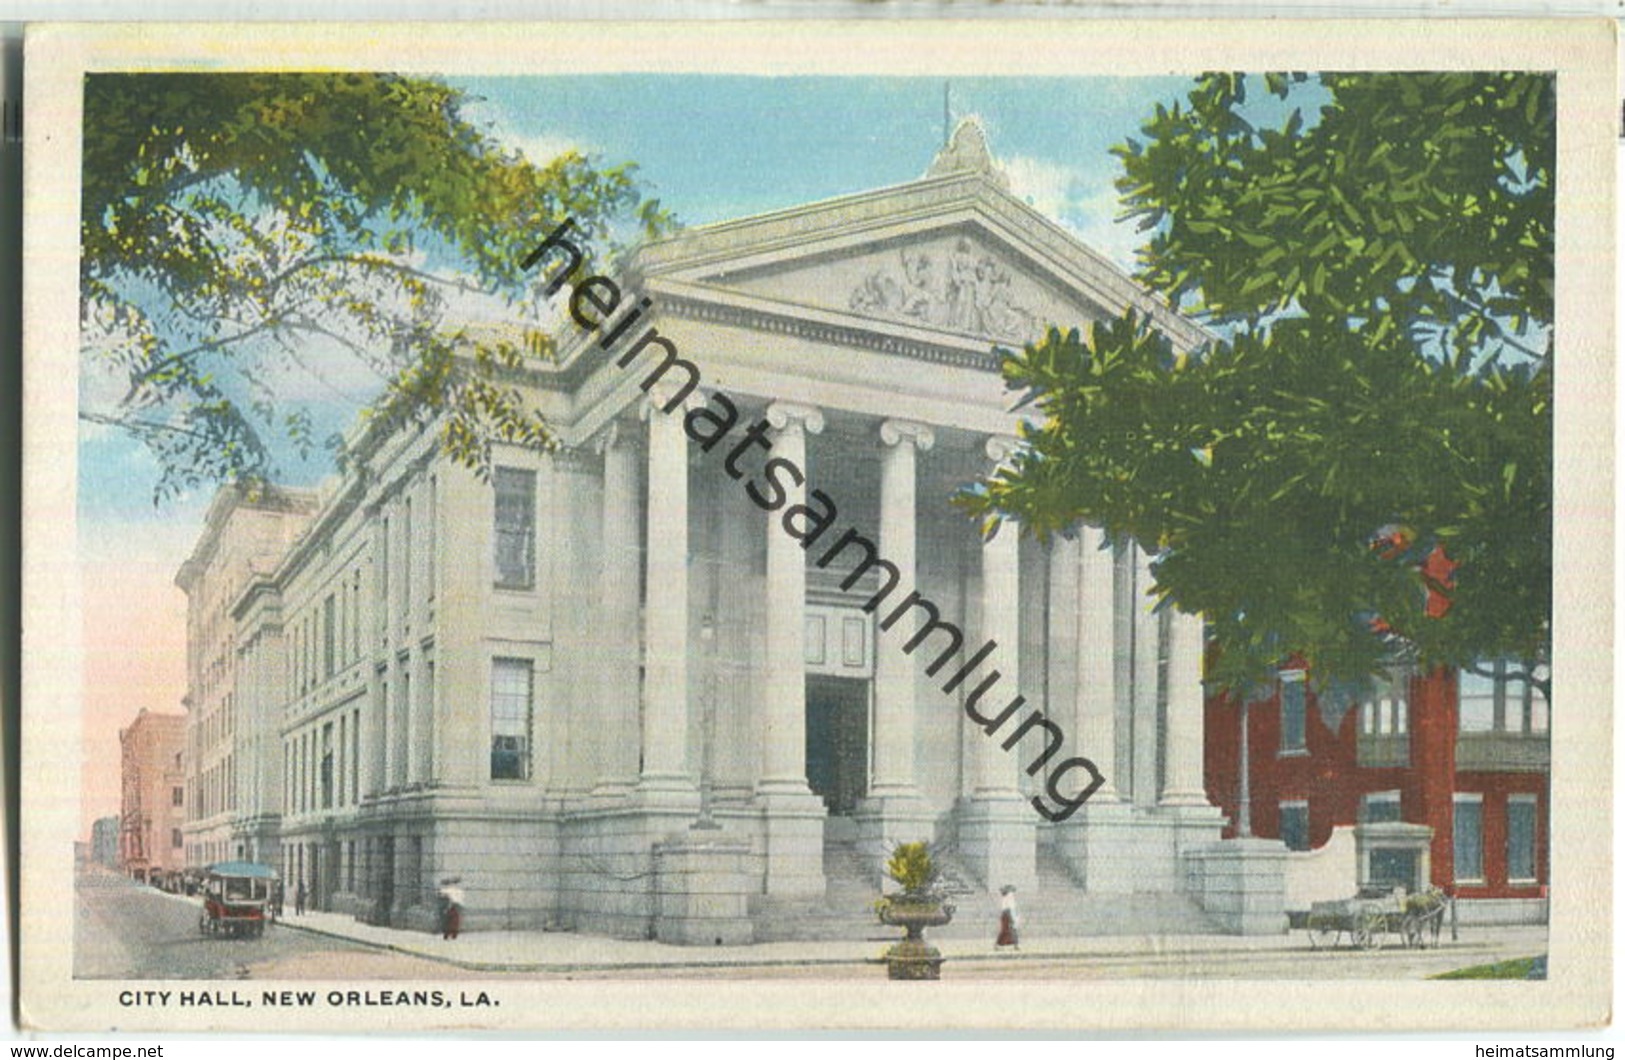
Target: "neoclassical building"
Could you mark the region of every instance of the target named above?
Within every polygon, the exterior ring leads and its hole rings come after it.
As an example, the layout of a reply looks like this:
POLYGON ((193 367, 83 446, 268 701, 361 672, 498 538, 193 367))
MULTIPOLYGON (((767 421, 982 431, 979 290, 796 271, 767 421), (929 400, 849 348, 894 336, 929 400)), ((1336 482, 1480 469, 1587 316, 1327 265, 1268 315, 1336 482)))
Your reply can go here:
POLYGON ((318 498, 290 495, 280 509, 301 531, 271 563, 257 562, 234 584, 231 680, 253 683, 232 705, 265 720, 276 744, 252 772, 235 762, 236 835, 270 836, 285 875, 307 880, 317 905, 400 926, 429 926, 440 880, 460 877, 468 927, 548 927, 706 943, 873 929, 868 907, 892 842, 933 840, 958 887, 985 894, 1014 883, 1034 914, 1080 930, 1245 929, 1214 900, 1221 815, 1204 796, 1200 621, 1148 608, 1146 559, 1091 532, 1043 546, 1008 525, 986 540, 950 499, 1009 455, 1018 426, 993 347, 1028 342, 1050 323, 1076 327, 1136 305, 1186 349, 1204 337, 1105 259, 1010 194, 975 124, 963 124, 919 181, 690 231, 645 246, 612 285, 625 300, 612 323, 604 284, 581 296, 584 274, 560 240, 536 256, 537 300, 563 315, 561 355, 520 379, 563 442, 553 453, 497 448, 489 482, 444 457, 429 430, 365 435, 350 470, 318 498), (726 439, 715 438, 724 401, 739 421, 726 439), (1066 809, 1095 774, 1101 782, 1080 808, 1066 809), (839 511, 817 534, 813 512, 839 511), (1128 904, 1154 920, 1129 923, 1128 904))

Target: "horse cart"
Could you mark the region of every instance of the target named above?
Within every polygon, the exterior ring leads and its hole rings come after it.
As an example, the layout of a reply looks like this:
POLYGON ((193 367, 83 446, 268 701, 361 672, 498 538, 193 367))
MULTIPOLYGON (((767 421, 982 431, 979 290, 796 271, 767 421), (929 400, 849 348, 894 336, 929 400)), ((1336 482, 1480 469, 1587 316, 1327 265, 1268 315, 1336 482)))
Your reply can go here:
POLYGON ((1419 894, 1409 894, 1402 888, 1363 889, 1355 898, 1312 903, 1307 925, 1311 946, 1316 949, 1336 947, 1346 936, 1349 945, 1361 949, 1379 949, 1388 940, 1396 940, 1408 948, 1424 948, 1429 945, 1437 946, 1449 899, 1435 887, 1419 894))
POLYGON ((206 935, 238 937, 257 937, 262 935, 273 911, 273 900, 278 879, 277 873, 267 866, 245 862, 224 862, 211 865, 204 871, 201 888, 203 906, 199 920, 200 933, 206 935))

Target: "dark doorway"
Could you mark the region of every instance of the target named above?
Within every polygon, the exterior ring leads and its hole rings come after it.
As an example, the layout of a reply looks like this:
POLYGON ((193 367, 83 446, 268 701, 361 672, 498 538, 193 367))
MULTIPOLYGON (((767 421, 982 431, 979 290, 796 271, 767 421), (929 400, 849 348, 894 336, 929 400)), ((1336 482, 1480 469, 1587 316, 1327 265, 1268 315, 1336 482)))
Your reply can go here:
POLYGON ((812 791, 823 799, 832 816, 850 816, 867 792, 868 680, 827 676, 808 676, 806 687, 806 760, 807 778, 812 791))

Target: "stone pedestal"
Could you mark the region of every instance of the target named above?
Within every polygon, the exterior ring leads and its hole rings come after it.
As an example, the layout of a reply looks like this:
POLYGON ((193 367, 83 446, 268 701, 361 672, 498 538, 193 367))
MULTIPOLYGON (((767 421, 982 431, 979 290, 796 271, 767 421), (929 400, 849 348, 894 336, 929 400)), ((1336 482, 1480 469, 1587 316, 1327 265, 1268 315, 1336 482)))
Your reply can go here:
POLYGON ((989 892, 997 892, 1007 884, 1030 894, 1037 887, 1037 816, 1030 805, 1019 798, 998 799, 977 797, 965 801, 961 807, 958 831, 960 856, 966 867, 981 880, 989 892))
POLYGON ((825 807, 821 799, 812 795, 759 793, 756 800, 762 811, 761 837, 764 862, 764 894, 774 897, 822 899, 826 890, 823 863, 825 807))
POLYGON ((750 848, 748 842, 729 838, 702 839, 686 836, 676 836, 654 847, 655 883, 655 930, 658 941, 682 945, 745 945, 753 941, 753 929, 747 911, 748 895, 753 889, 749 870, 750 848))
POLYGON ((1202 906, 1225 932, 1241 935, 1283 935, 1289 926, 1285 912, 1285 870, 1288 850, 1280 840, 1249 838, 1225 840, 1191 850, 1186 855, 1191 888, 1202 906))
POLYGON ((1144 888, 1141 874, 1147 853, 1144 834, 1136 825, 1133 807, 1126 802, 1090 800, 1070 820, 1055 829, 1055 848, 1091 894, 1131 893, 1144 888))
POLYGON ((870 882, 879 885, 884 878, 884 866, 896 846, 901 843, 924 842, 929 843, 934 839, 936 818, 922 798, 906 797, 871 797, 860 801, 855 817, 858 831, 857 848, 864 859, 870 882))

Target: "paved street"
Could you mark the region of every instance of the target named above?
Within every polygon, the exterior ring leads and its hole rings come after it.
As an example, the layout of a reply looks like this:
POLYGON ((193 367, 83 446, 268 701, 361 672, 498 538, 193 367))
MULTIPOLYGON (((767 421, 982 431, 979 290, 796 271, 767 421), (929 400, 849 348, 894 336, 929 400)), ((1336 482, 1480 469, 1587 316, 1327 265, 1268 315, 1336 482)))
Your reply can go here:
POLYGON ((375 948, 273 926, 261 939, 202 937, 197 926, 201 900, 163 893, 107 871, 78 875, 74 955, 75 978, 189 979, 314 978, 326 975, 388 977, 414 975, 446 977, 444 966, 398 954, 380 955, 375 948), (304 975, 286 977, 278 970, 284 967, 302 968, 304 975))
MULTIPOLYGON (((877 961, 887 944, 873 941, 782 942, 723 949, 684 947, 575 934, 526 931, 475 932, 451 941, 430 934, 375 927, 332 912, 290 916, 259 939, 204 938, 197 933, 198 900, 163 894, 112 874, 92 873, 78 877, 79 912, 75 943, 77 978, 372 979, 817 979, 885 976, 877 961)), ((1303 931, 1272 937, 1197 936, 1026 938, 1020 953, 994 953, 990 939, 946 938, 937 942, 947 958, 943 979, 1084 979, 1185 978, 1276 980, 1418 979, 1461 968, 1546 952, 1545 928, 1464 928, 1458 941, 1434 949, 1312 950, 1303 931)))

